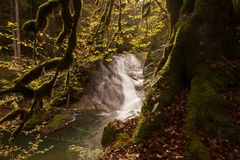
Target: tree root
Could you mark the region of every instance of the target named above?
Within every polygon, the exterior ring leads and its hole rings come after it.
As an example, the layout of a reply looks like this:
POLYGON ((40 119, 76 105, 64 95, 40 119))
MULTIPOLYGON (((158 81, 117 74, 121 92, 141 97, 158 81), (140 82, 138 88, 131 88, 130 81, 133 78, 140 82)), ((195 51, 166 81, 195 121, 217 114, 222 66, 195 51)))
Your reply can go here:
POLYGON ((187 114, 184 127, 185 132, 190 138, 187 147, 188 152, 189 150, 190 156, 189 154, 190 159, 197 159, 202 160, 211 159, 209 154, 205 146, 203 145, 198 137, 200 131, 205 133, 209 136, 215 136, 219 138, 217 139, 222 139, 226 138, 228 139, 232 139, 236 142, 240 140, 239 134, 237 131, 236 127, 232 122, 230 116, 229 118, 226 112, 227 108, 227 103, 224 96, 218 94, 214 88, 211 82, 201 75, 202 76, 197 76, 192 79, 191 90, 187 100, 187 114))
MULTIPOLYGON (((211 160, 211 157, 207 149, 201 141, 199 137, 199 131, 206 133, 209 137, 215 136, 221 139, 230 139, 239 142, 240 138, 236 126, 232 123, 231 118, 227 116, 227 103, 223 95, 218 94, 218 90, 227 87, 229 80, 203 66, 198 66, 193 70, 198 70, 198 74, 191 79, 190 93, 187 99, 187 113, 184 128, 184 132, 189 138, 187 145, 187 150, 189 153, 189 159, 211 160)), ((164 119, 168 118, 163 111, 163 108, 168 106, 172 101, 173 97, 179 93, 183 85, 181 77, 181 72, 175 69, 174 72, 171 67, 174 65, 165 65, 159 73, 160 76, 153 81, 150 85, 144 100, 142 109, 137 128, 134 134, 134 140, 138 143, 148 138, 153 131, 161 132, 162 124, 164 123, 164 119)))

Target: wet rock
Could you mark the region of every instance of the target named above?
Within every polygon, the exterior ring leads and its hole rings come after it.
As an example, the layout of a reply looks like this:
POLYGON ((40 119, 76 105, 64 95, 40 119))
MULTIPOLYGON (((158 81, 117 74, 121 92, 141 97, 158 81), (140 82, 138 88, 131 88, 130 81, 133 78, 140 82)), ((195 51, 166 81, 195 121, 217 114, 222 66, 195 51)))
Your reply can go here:
POLYGON ((130 54, 125 54, 123 55, 119 55, 113 58, 114 59, 110 62, 103 60, 100 61, 96 68, 96 72, 94 72, 92 78, 88 83, 86 88, 87 92, 86 96, 82 96, 78 103, 77 103, 72 106, 81 110, 99 110, 108 112, 112 112, 120 109, 124 104, 124 100, 126 99, 126 95, 124 95, 123 88, 125 85, 122 78, 127 76, 129 80, 134 85, 133 90, 136 90, 136 95, 140 100, 143 96, 143 75, 142 66, 140 62, 134 55, 130 54))
POLYGON ((41 134, 44 135, 48 135, 48 134, 56 132, 56 131, 61 129, 68 125, 68 124, 73 122, 75 121, 75 117, 71 114, 61 113, 63 114, 58 114, 53 117, 41 131, 41 134))

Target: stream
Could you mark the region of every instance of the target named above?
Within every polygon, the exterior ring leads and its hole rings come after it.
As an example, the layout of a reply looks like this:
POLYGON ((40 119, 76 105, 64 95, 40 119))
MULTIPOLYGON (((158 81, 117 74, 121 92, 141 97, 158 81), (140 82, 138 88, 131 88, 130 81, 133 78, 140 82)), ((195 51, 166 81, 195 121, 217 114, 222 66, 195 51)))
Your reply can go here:
POLYGON ((143 68, 141 63, 133 54, 121 54, 114 57, 110 63, 104 60, 100 61, 97 72, 87 86, 88 93, 81 98, 80 101, 70 106, 71 109, 76 117, 75 122, 43 139, 40 148, 48 147, 54 145, 53 149, 43 154, 39 154, 31 158, 31 160, 77 160, 72 158, 67 149, 71 145, 81 146, 90 150, 94 150, 101 147, 100 144, 101 137, 104 127, 111 121, 115 119, 125 120, 139 114, 143 96, 143 68), (90 111, 83 111, 85 110, 92 110, 90 111))

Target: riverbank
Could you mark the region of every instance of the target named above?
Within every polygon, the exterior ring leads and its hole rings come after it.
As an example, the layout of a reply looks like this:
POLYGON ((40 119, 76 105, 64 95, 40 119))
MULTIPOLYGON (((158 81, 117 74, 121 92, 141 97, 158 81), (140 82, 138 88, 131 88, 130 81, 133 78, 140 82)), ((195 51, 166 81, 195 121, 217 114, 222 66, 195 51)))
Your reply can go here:
MULTIPOLYGON (((228 138, 220 138, 216 135, 211 136, 203 132, 199 132, 199 136, 201 143, 187 143, 190 137, 189 137, 184 133, 183 128, 185 122, 186 116, 186 97, 188 93, 188 89, 184 89, 179 95, 174 98, 173 102, 169 106, 165 108, 164 113, 167 118, 165 120, 161 126, 161 130, 158 131, 156 128, 154 133, 147 139, 139 143, 135 143, 133 137, 136 126, 137 128, 138 118, 131 119, 125 122, 118 121, 111 123, 112 130, 119 130, 118 134, 114 136, 114 138, 109 140, 108 146, 104 150, 104 156, 98 160, 117 159, 142 160, 152 159, 157 160, 186 160, 189 154, 193 154, 192 150, 197 149, 198 152, 206 150, 210 155, 212 159, 217 160, 235 160, 240 159, 240 146, 239 142, 232 137, 228 138), (185 149, 191 144, 190 150, 185 149), (203 142, 204 146, 201 144, 203 142)), ((227 93, 223 93, 228 100, 228 106, 229 104, 228 112, 233 119, 233 123, 238 124, 239 126, 240 112, 240 104, 238 100, 240 94, 239 89, 234 89, 227 93)))
MULTIPOLYGON (((87 83, 77 82, 79 85, 78 89, 84 86, 84 89, 79 91, 71 92, 70 99, 67 99, 68 94, 58 96, 58 100, 54 95, 55 103, 56 107, 50 106, 46 106, 34 114, 30 121, 26 123, 25 129, 31 130, 35 126, 44 123, 39 132, 42 136, 43 142, 39 145, 39 149, 47 148, 52 145, 55 145, 51 150, 43 154, 38 154, 34 157, 35 159, 58 160, 60 155, 66 159, 72 159, 68 157, 72 154, 67 150, 71 149, 72 144, 77 146, 74 148, 84 148, 92 151, 101 147, 100 143, 103 131, 105 126, 116 118, 124 119, 128 117, 136 116, 140 110, 142 95, 143 97, 143 78, 142 63, 133 55, 117 55, 109 62, 104 60, 101 60, 94 65, 93 64, 94 70, 89 76, 89 80, 87 83)), ((23 143, 33 140, 31 139, 27 139, 20 136, 22 140, 16 139, 21 147, 23 143)), ((54 94, 55 96, 56 94, 59 89, 57 88, 54 94)), ((81 153, 75 153, 77 154, 81 155, 81 153)))

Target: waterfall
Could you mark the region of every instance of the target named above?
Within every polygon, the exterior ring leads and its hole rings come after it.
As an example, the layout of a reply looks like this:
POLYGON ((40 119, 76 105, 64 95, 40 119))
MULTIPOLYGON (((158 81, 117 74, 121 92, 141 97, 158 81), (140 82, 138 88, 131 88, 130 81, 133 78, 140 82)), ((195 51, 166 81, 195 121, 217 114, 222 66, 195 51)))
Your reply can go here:
POLYGON ((117 69, 119 76, 120 74, 122 89, 124 99, 123 103, 120 109, 117 113, 118 113, 116 118, 121 119, 125 119, 132 116, 136 116, 140 110, 141 102, 141 97, 137 95, 137 92, 135 88, 136 85, 142 85, 143 82, 142 75, 141 65, 140 62, 134 55, 129 54, 116 58, 117 64, 117 69), (134 75, 137 80, 132 79, 135 77, 130 77, 134 75))
POLYGON ((82 97, 78 102, 69 106, 75 114, 76 118, 74 125, 70 125, 51 136, 45 141, 47 146, 54 144, 55 148, 46 154, 42 155, 36 155, 35 160, 40 160, 44 159, 48 160, 71 159, 71 154, 67 152, 67 147, 69 146, 69 142, 80 146, 87 151, 97 149, 100 145, 100 141, 104 127, 115 118, 124 120, 130 117, 136 116, 140 110, 143 94, 143 70, 140 62, 133 54, 124 54, 115 56, 111 62, 106 62, 105 60, 101 60, 97 65, 96 70, 87 85, 87 89, 88 93, 82 97), (88 110, 92 110, 95 112, 88 112, 88 110))
POLYGON ((97 66, 93 76, 87 85, 87 89, 88 93, 81 98, 79 102, 75 104, 76 108, 83 111, 90 110, 97 110, 102 111, 105 113, 114 114, 110 117, 117 118, 123 120, 130 116, 135 116, 140 111, 141 103, 143 95, 143 88, 142 90, 143 82, 143 68, 140 61, 132 54, 120 54, 113 57, 112 61, 108 62, 102 59, 97 66))

